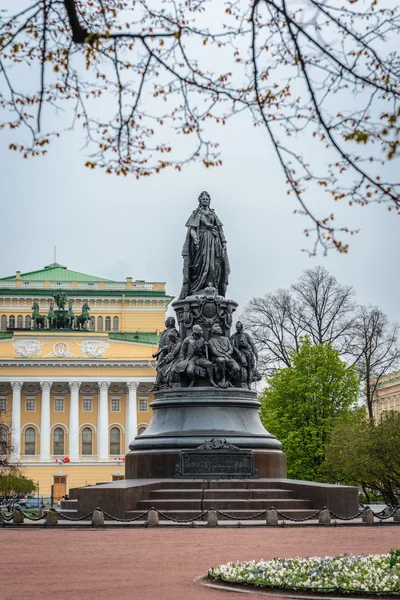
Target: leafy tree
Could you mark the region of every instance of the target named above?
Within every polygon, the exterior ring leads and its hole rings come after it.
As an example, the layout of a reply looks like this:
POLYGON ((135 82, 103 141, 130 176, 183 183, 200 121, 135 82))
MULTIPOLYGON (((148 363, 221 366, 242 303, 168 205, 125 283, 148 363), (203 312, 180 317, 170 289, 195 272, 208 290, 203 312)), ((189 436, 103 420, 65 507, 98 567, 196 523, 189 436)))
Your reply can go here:
POLYGON ((36 486, 33 480, 24 476, 19 468, 14 466, 10 467, 10 466, 0 464, 0 493, 8 500, 24 495, 28 494, 35 490, 36 486))
POLYGON ((309 197, 323 194, 329 200, 364 205, 374 202, 386 204, 390 210, 399 211, 399 184, 386 160, 399 155, 399 77, 397 43, 400 26, 400 10, 393 2, 388 8, 379 0, 353 0, 339 4, 322 0, 227 0, 218 3, 211 0, 89 0, 25 0, 24 4, 9 2, 10 8, 0 14, 0 71, 3 93, 1 100, 3 127, 21 131, 9 146, 27 156, 45 154, 49 143, 64 130, 81 124, 91 155, 85 166, 125 175, 146 176, 170 167, 180 170, 187 163, 200 160, 207 168, 221 164, 215 130, 208 127, 208 123, 223 125, 232 117, 246 111, 255 126, 262 127, 276 155, 291 194, 298 202, 298 212, 308 218, 307 237, 313 232, 311 252, 332 247, 346 253, 348 245, 341 239, 352 233, 346 226, 336 226, 329 201, 322 210, 311 207, 309 197), (65 114, 55 129, 49 118, 49 113, 65 114), (189 138, 180 155, 174 144, 184 136, 189 138))
POLYGON ((329 443, 326 449, 326 459, 323 469, 329 479, 340 483, 361 486, 368 497, 368 492, 377 493, 383 496, 384 500, 394 506, 400 503, 400 459, 398 448, 400 437, 400 414, 395 411, 390 411, 383 415, 380 421, 368 420, 362 415, 352 419, 344 419, 337 423, 334 429, 329 443))
POLYGON ((11 437, 6 419, 6 415, 0 412, 0 496, 5 496, 6 500, 11 500, 16 497, 30 493, 34 490, 36 486, 33 480, 24 476, 19 464, 9 460, 12 453, 11 437))
POLYGON ((362 394, 366 404, 369 417, 372 418, 372 407, 375 390, 384 374, 399 367, 400 353, 398 340, 399 326, 389 322, 387 317, 378 307, 357 305, 354 299, 354 289, 349 286, 343 286, 323 267, 318 266, 304 272, 296 283, 291 286, 289 290, 282 290, 253 299, 246 306, 242 320, 252 333, 260 352, 260 367, 270 374, 283 366, 291 366, 293 352, 299 351, 301 337, 307 334, 314 345, 328 343, 338 350, 341 356, 349 365, 355 364, 363 379, 362 394))
POLYGON ((291 366, 283 369, 277 370, 273 376, 267 380, 268 384, 262 395, 261 419, 265 427, 282 442, 288 465, 288 477, 292 478, 319 481, 324 480, 324 474, 321 468, 325 458, 325 450, 333 429, 340 418, 354 410, 359 393, 360 381, 359 375, 354 367, 350 367, 340 359, 339 352, 327 344, 312 345, 310 338, 306 337, 302 340, 299 352, 293 352, 291 356, 291 366))

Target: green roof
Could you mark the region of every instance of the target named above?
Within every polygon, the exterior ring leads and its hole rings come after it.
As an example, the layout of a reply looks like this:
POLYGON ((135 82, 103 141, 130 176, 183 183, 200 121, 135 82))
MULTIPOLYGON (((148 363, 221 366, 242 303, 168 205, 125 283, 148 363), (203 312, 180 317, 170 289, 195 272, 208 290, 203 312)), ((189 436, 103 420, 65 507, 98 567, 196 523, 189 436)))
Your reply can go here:
MULTIPOLYGON (((52 264, 45 266, 44 269, 20 274, 21 280, 40 281, 51 281, 60 282, 64 281, 73 282, 86 282, 90 281, 105 282, 112 282, 113 280, 98 277, 70 270, 66 267, 57 263, 52 263, 52 264)), ((0 281, 16 281, 16 275, 0 278, 0 281)))
POLYGON ((149 344, 154 345, 158 345, 160 336, 153 332, 140 332, 118 333, 119 332, 112 333, 110 332, 108 338, 117 341, 121 341, 141 343, 149 344))

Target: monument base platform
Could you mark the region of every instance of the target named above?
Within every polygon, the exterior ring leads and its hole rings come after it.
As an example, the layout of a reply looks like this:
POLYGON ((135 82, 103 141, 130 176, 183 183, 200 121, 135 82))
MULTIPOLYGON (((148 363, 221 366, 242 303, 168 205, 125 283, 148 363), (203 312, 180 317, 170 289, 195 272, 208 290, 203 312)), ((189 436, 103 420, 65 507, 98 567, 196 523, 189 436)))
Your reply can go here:
POLYGON ((317 518, 315 511, 327 506, 333 513, 342 517, 351 517, 359 512, 358 489, 354 487, 290 480, 283 478, 220 479, 214 480, 163 478, 153 479, 129 479, 80 488, 70 489, 69 500, 62 501, 61 510, 68 509, 70 516, 83 516, 89 514, 97 507, 116 518, 130 518, 139 516, 149 509, 154 508, 174 519, 188 520, 212 508, 228 513, 237 519, 245 518, 272 507, 293 518, 317 518))
MULTIPOLYGON (((128 453, 125 458, 125 473, 126 479, 172 478, 179 476, 179 467, 181 459, 181 449, 166 449, 164 450, 140 450, 128 453)), ((264 478, 282 478, 286 477, 286 456, 282 451, 276 450, 253 450, 255 471, 256 476, 264 478)), ((216 473, 209 473, 208 475, 204 474, 197 476, 202 479, 212 479, 223 478, 216 473)))
POLYGON ((185 459, 190 459, 192 469, 188 471, 193 475, 202 478, 259 476, 257 477, 286 477, 286 458, 281 449, 281 443, 263 427, 259 417, 260 404, 255 391, 246 388, 176 387, 156 392, 151 407, 153 411, 152 420, 147 430, 130 443, 130 450, 125 459, 127 479, 144 479, 148 478, 184 476, 188 473, 187 469, 182 471, 185 459), (244 469, 244 457, 250 454, 251 471, 244 469), (192 456, 197 448, 199 456, 192 456), (202 447, 211 444, 210 449, 202 447))

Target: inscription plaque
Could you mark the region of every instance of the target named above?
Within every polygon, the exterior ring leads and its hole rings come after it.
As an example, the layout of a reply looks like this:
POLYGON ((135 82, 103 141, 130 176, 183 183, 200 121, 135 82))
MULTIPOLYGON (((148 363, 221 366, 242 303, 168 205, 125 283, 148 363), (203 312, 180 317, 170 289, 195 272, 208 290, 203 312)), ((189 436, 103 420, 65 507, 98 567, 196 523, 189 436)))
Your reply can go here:
POLYGON ((253 477, 256 475, 253 452, 240 449, 218 440, 213 440, 193 450, 182 451, 180 454, 180 462, 176 476, 179 477, 203 478, 210 477, 230 478, 253 477))

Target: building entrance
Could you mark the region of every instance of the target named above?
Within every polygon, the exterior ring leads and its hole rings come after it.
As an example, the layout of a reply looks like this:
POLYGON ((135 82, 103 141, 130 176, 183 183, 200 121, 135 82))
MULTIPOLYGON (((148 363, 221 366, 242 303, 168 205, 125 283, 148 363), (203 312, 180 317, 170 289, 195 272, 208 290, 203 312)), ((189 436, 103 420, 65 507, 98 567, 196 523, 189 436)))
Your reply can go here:
POLYGON ((53 493, 53 498, 54 502, 57 502, 62 499, 62 497, 66 495, 67 491, 67 485, 66 487, 67 481, 67 476, 54 476, 53 493))

